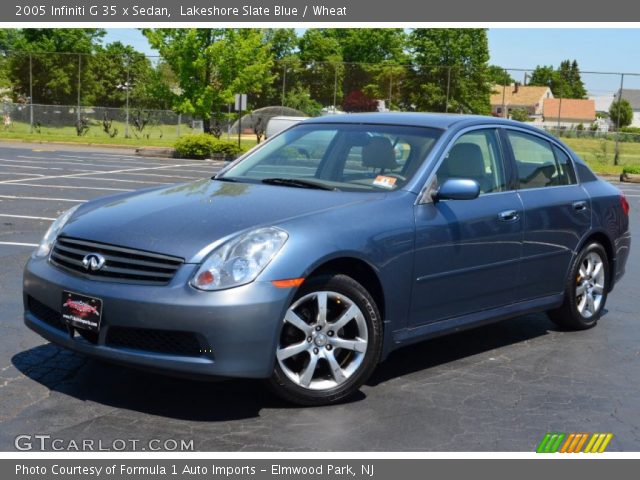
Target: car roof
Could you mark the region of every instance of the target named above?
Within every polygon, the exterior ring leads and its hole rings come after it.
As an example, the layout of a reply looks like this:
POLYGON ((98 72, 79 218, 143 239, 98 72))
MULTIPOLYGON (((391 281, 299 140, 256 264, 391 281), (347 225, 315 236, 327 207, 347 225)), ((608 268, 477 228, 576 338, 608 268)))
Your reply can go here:
POLYGON ((418 126, 442 129, 447 129, 456 126, 460 127, 482 124, 510 125, 519 127, 532 128, 523 123, 490 116, 437 113, 397 112, 364 113, 337 115, 324 116, 312 118, 304 121, 305 124, 311 123, 328 124, 369 124, 418 126))

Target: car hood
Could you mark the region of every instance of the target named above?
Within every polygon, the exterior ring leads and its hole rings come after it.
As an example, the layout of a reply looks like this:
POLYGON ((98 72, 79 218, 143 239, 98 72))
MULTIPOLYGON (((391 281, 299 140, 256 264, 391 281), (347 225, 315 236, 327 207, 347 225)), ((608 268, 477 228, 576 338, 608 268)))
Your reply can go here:
POLYGON ((385 194, 328 191, 244 183, 228 183, 212 180, 203 180, 197 182, 170 186, 127 195, 93 201, 82 206, 62 230, 62 235, 115 245, 181 257, 188 262, 198 262, 205 253, 203 249, 214 242, 238 232, 256 227, 281 224, 287 220, 357 203, 373 201, 385 194))

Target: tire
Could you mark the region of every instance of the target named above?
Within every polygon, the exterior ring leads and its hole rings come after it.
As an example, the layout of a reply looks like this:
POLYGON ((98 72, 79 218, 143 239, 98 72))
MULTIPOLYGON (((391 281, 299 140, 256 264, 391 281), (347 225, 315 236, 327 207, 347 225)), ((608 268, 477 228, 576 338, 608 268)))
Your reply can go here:
POLYGON ((268 382, 272 390, 278 395, 289 402, 306 406, 326 405, 339 402, 356 392, 370 376, 376 367, 380 357, 382 345, 382 322, 378 308, 368 291, 352 278, 341 274, 330 274, 312 278, 305 282, 295 296, 283 320, 277 351, 274 371, 268 382))
POLYGON ((593 327, 597 324, 606 303, 609 288, 610 274, 607 253, 600 243, 594 242, 584 247, 576 257, 571 267, 569 275, 565 285, 564 302, 560 307, 548 312, 550 319, 559 326, 571 330, 585 330, 593 327))

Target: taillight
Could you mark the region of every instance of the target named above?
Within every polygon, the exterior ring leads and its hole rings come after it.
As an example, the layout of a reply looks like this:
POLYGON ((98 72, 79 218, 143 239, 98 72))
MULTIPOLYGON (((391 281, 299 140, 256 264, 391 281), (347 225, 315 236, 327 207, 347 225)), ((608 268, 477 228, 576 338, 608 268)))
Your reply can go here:
POLYGON ((620 201, 622 209, 625 215, 628 216, 630 208, 630 207, 629 203, 624 194, 621 193, 620 196, 620 201))

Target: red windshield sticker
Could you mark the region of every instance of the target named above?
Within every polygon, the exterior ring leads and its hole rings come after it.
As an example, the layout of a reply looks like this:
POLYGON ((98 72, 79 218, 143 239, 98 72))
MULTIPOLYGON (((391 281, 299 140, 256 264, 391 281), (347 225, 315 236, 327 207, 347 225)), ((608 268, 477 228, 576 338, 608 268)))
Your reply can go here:
POLYGON ((397 179, 396 178, 382 175, 378 175, 375 179, 373 183, 374 186, 390 189, 394 187, 396 183, 397 179))

